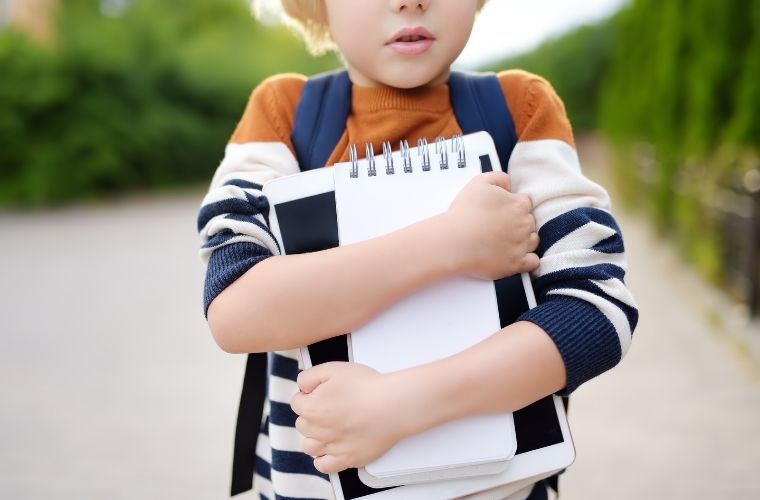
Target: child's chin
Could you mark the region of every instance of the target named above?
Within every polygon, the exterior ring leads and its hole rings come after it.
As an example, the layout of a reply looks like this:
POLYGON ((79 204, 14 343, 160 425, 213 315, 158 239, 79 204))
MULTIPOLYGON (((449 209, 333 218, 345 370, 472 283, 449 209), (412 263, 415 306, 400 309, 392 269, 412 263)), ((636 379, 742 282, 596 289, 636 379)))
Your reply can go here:
POLYGON ((383 83, 388 86, 389 86, 401 89, 412 89, 422 87, 439 85, 445 83, 448 78, 448 70, 444 73, 438 74, 409 72, 388 76, 383 83))

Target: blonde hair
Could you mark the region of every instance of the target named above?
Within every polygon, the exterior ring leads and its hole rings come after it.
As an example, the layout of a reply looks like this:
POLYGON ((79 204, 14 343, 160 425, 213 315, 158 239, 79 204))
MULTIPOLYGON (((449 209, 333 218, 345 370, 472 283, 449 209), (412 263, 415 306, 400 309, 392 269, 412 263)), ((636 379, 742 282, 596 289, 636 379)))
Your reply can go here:
MULTIPOLYGON (((321 55, 330 50, 337 50, 329 30, 326 8, 323 0, 279 0, 282 8, 284 22, 300 33, 304 40, 309 51, 313 55, 321 55)), ((257 4, 262 0, 253 0, 254 12, 259 16, 260 10, 257 4)), ((488 0, 478 0, 478 9, 479 11, 488 0)))

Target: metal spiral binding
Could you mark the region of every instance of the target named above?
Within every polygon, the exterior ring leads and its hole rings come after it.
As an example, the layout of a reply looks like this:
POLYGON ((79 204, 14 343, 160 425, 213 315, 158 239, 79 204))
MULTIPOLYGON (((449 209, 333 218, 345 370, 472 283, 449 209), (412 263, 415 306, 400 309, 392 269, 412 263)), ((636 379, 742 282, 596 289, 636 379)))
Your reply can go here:
POLYGON ((371 143, 367 143, 365 149, 366 158, 369 164, 368 173, 368 177, 373 177, 377 175, 375 164, 375 157, 373 147, 371 143))
POLYGON ((407 140, 401 140, 400 145, 402 160, 404 168, 404 173, 412 173, 412 166, 410 149, 407 140))
POLYGON ((461 134, 457 134, 452 137, 452 152, 457 152, 457 162, 458 168, 466 168, 465 146, 463 137, 461 134))
POLYGON ((426 138, 422 137, 423 138, 418 139, 417 148, 418 146, 418 154, 421 158, 422 162, 422 171, 425 172, 430 171, 430 159, 428 143, 426 138))
POLYGON ((351 164, 350 177, 353 178, 358 178, 358 159, 357 152, 355 144, 349 144, 349 156, 351 164))
POLYGON ((439 166, 441 170, 448 170, 448 156, 445 139, 443 136, 438 136, 435 141, 436 141, 436 154, 438 154, 440 159, 440 164, 439 166))
MULTIPOLYGON (((466 168, 467 164, 466 158, 464 137, 459 133, 451 137, 451 153, 457 156, 456 160, 458 168, 466 168)), ((422 171, 427 172, 431 170, 432 163, 430 157, 430 145, 425 137, 417 139, 417 154, 421 164, 422 171)), ((449 153, 446 140, 442 135, 435 138, 435 152, 439 159, 439 170, 447 170, 449 166, 449 153)), ((400 153, 404 173, 413 173, 412 153, 407 140, 400 140, 400 153)), ((392 147, 390 141, 383 141, 383 156, 386 168, 386 175, 394 175, 395 171, 392 147)), ((366 143, 365 148, 365 157, 368 163, 367 168, 367 177, 377 177, 376 160, 372 143, 366 143)), ((350 178, 359 178, 359 161, 356 144, 349 144, 349 157, 351 165, 350 172, 350 178)))
POLYGON ((389 141, 385 141, 383 144, 383 155, 385 160, 386 166, 386 175, 391 175, 395 174, 392 153, 392 149, 391 145, 389 141))

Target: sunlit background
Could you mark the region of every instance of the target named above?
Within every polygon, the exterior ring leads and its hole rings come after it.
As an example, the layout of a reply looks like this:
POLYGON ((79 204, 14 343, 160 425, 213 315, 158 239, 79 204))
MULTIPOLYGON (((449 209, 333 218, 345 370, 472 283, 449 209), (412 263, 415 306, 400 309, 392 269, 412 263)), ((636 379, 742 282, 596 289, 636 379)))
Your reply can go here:
MULTIPOLYGON (((337 57, 309 57, 298 38, 269 17, 257 23, 244 0, 0 0, 0 406, 0 499, 223 499, 228 489, 233 433, 244 358, 221 353, 209 336, 201 310, 202 267, 196 251, 195 216, 203 193, 252 89, 266 76, 285 71, 312 74, 338 67, 337 57)), ((579 458, 562 479, 561 499, 760 499, 760 432, 760 319, 760 0, 602 0, 581 2, 490 0, 477 21, 474 34, 456 66, 491 71, 520 67, 548 78, 566 104, 585 171, 610 189, 625 237, 631 267, 627 278, 643 314, 631 351, 620 367, 581 388, 572 398, 569 416, 579 458)))

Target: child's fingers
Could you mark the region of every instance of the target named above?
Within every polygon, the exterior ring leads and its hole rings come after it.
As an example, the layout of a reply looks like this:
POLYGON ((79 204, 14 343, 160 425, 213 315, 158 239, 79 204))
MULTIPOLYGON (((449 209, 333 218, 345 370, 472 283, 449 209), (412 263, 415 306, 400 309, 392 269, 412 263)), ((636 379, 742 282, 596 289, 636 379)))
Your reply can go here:
POLYGON ((540 263, 540 260, 537 254, 533 253, 529 253, 524 256, 523 261, 523 272, 530 272, 538 268, 540 263))
POLYGON ((540 239, 537 233, 535 232, 534 232, 529 235, 528 242, 528 248, 531 252, 535 252, 535 251, 538 247, 540 243, 540 239))
POLYGON ((349 467, 343 464, 343 460, 336 457, 332 455, 324 455, 314 459, 314 464, 316 469, 324 474, 337 473, 349 467))
POLYGON ((297 378, 297 384, 300 391, 307 394, 312 392, 318 386, 329 378, 332 363, 328 363, 320 365, 305 370, 300 373, 297 378))
POLYGON ((313 457, 320 457, 326 454, 326 445, 321 441, 308 437, 304 439, 302 446, 304 453, 313 457))
POLYGON ((497 186, 508 191, 511 191, 511 181, 509 175, 504 172, 500 171, 495 171, 493 172, 483 173, 478 176, 482 182, 497 186))

